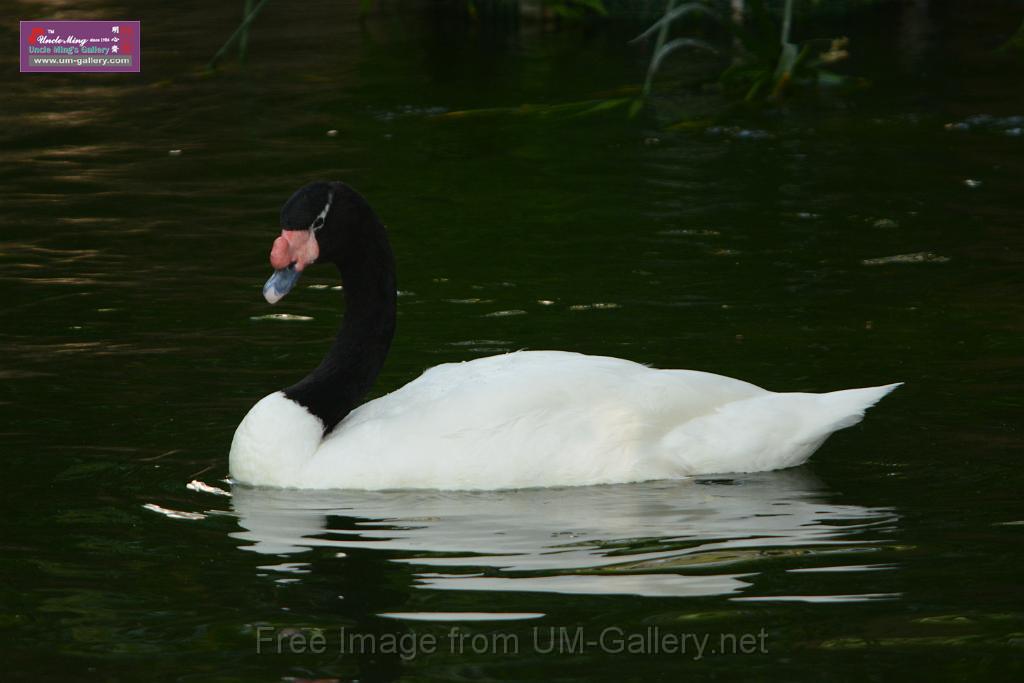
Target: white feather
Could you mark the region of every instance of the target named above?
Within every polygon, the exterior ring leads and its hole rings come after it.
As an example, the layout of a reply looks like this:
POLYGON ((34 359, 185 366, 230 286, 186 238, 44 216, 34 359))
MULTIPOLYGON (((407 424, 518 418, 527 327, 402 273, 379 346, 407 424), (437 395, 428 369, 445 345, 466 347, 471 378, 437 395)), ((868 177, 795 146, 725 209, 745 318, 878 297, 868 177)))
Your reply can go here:
POLYGON ((802 464, 833 431, 858 423, 865 411, 899 384, 821 394, 773 393, 742 381, 704 372, 653 369, 626 360, 553 351, 512 353, 434 367, 401 389, 356 408, 322 441, 320 420, 279 392, 264 398, 251 410, 235 433, 230 456, 232 477, 247 484, 314 489, 337 488, 364 489, 417 488, 452 489, 490 489, 619 483, 705 474, 770 470, 802 464))

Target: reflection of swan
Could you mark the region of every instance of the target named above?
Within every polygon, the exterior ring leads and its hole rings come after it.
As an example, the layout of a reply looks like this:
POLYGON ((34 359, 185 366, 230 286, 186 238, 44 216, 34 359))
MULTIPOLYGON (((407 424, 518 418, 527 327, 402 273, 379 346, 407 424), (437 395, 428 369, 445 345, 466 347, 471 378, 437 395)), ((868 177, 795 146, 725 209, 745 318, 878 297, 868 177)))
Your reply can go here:
POLYGON ((342 276, 346 300, 344 324, 321 364, 297 384, 265 397, 253 407, 236 430, 230 452, 230 471, 236 480, 247 484, 314 489, 391 489, 395 488, 496 489, 633 482, 711 473, 764 471, 801 465, 834 431, 856 424, 867 410, 897 385, 814 394, 770 392, 737 379, 688 370, 656 370, 628 360, 555 351, 526 351, 437 366, 397 391, 360 406, 382 366, 394 335, 396 310, 394 262, 386 232, 365 199, 342 183, 320 183, 304 186, 288 200, 281 212, 282 233, 273 244, 270 259, 275 270, 263 293, 274 304, 292 288, 304 268, 320 261, 335 264, 342 276))
POLYGON ((252 543, 242 548, 263 554, 288 555, 325 547, 341 551, 357 548, 411 553, 398 560, 431 570, 419 575, 419 586, 440 589, 621 593, 648 595, 713 595, 739 592, 749 585, 742 579, 752 566, 741 561, 756 559, 767 548, 804 552, 824 551, 831 545, 868 541, 863 536, 865 526, 884 525, 894 517, 891 510, 822 502, 823 487, 807 473, 793 471, 744 475, 727 483, 693 480, 581 488, 537 489, 512 492, 447 492, 425 491, 378 492, 269 490, 235 486, 233 504, 243 530, 232 536, 252 543), (702 569, 699 576, 680 574, 689 569, 702 569), (485 575, 464 573, 471 568, 483 569, 485 575), (707 572, 721 566, 726 573, 707 572))

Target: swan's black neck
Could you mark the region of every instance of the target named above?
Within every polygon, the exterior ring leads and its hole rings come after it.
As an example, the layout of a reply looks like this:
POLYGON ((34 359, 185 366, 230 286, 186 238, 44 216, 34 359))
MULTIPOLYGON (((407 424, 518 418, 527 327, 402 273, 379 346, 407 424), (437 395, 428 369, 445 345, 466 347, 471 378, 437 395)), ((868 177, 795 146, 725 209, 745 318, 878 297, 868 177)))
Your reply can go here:
POLYGON ((337 207, 346 212, 345 225, 337 229, 344 234, 332 238, 336 245, 332 252, 340 255, 332 259, 341 274, 346 305, 342 325, 332 346, 317 368, 299 382, 284 390, 286 396, 304 406, 323 421, 325 434, 331 431, 368 393, 382 368, 394 335, 396 319, 396 284, 394 259, 385 228, 365 201, 359 196, 357 204, 337 207))

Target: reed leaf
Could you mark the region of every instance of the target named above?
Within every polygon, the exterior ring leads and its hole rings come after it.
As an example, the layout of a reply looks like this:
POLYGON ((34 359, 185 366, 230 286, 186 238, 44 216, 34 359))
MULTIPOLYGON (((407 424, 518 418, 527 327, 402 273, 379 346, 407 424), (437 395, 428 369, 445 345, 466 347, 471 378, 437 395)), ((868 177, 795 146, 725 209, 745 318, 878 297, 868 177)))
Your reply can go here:
POLYGON ((215 54, 208 65, 208 69, 214 69, 219 62, 224 56, 228 50, 242 35, 247 33, 250 24, 270 0, 261 0, 244 18, 236 29, 227 40, 215 54))
POLYGON ((673 52, 679 49, 686 47, 700 49, 716 54, 718 50, 710 44, 703 40, 691 38, 677 38, 663 44, 653 55, 650 63, 648 73, 651 78, 656 73, 664 59, 673 52))
POLYGON ((657 21, 636 37, 630 41, 630 44, 639 42, 651 36, 663 27, 666 27, 677 19, 689 14, 703 14, 719 22, 723 21, 720 15, 705 4, 698 2, 689 2, 670 9, 657 21))

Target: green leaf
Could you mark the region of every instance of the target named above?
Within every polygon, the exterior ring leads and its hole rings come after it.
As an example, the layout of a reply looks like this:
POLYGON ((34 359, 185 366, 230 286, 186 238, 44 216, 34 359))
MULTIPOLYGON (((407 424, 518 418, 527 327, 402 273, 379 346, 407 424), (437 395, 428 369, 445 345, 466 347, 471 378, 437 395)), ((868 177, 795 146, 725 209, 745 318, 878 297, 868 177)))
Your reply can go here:
POLYGON ((653 24, 647 29, 629 42, 633 44, 649 37, 664 26, 667 26, 677 19, 689 14, 703 14, 712 18, 721 23, 722 19, 719 14, 715 12, 707 6, 698 2, 689 2, 669 10, 663 17, 653 24))
POLYGON ((589 9, 595 13, 602 16, 607 16, 607 11, 603 3, 603 0, 569 0, 573 4, 580 5, 589 9))
POLYGON ((607 16, 607 11, 602 0, 544 0, 544 6, 548 8, 553 14, 564 18, 575 19, 582 17, 587 10, 601 16, 607 16))
POLYGON ((782 50, 774 74, 774 78, 777 82, 790 75, 797 60, 798 55, 797 46, 792 43, 786 43, 782 46, 782 50))
POLYGON ((832 87, 846 85, 850 80, 848 77, 822 69, 817 70, 817 79, 819 84, 832 87))
POLYGON ((717 54, 717 50, 713 46, 706 42, 698 39, 686 38, 676 38, 664 44, 652 57, 649 68, 649 74, 653 75, 658 69, 663 61, 668 55, 677 50, 686 47, 701 49, 717 54))
POLYGON ((623 105, 630 101, 630 98, 615 98, 602 101, 592 106, 591 106, 576 114, 573 116, 584 116, 615 108, 623 105))
POLYGON ((628 116, 632 119, 640 112, 644 105, 644 100, 641 98, 635 98, 630 105, 628 112, 628 116))
POLYGON ((748 91, 744 99, 747 102, 752 102, 757 96, 762 88, 769 80, 769 76, 766 74, 754 82, 748 91))

